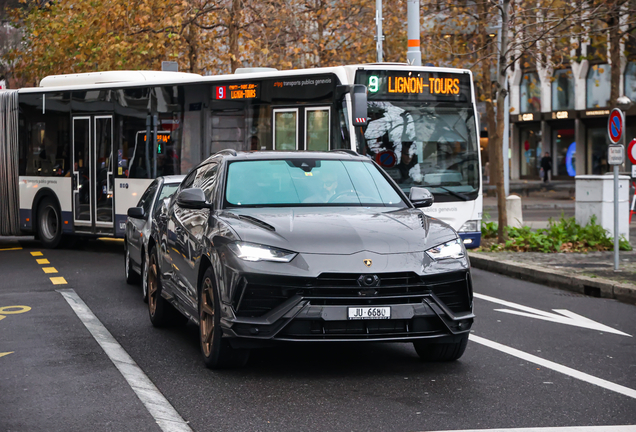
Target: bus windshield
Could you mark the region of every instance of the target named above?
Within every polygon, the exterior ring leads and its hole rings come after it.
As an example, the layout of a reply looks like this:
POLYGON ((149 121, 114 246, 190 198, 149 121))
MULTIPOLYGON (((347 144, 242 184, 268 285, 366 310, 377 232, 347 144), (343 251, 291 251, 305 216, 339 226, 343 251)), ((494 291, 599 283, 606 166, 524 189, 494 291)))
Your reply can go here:
POLYGON ((368 106, 370 121, 363 137, 364 145, 363 152, 375 159, 399 185, 405 192, 412 186, 424 186, 437 195, 446 195, 453 201, 475 199, 479 188, 479 173, 478 144, 474 111, 471 106, 457 107, 411 101, 407 102, 391 101, 369 101, 368 106))

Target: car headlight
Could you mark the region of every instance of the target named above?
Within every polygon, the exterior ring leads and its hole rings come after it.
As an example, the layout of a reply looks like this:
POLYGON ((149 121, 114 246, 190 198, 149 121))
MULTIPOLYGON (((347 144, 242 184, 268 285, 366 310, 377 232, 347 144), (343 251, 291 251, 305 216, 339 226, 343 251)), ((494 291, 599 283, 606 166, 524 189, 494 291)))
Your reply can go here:
POLYGON ((434 260, 455 259, 459 259, 465 257, 465 249, 459 238, 451 241, 437 246, 427 250, 426 253, 434 260))
POLYGON ((479 232, 481 231, 480 226, 480 220, 469 220, 461 226, 461 228, 457 231, 460 232, 479 232))
POLYGON ((262 245, 244 242, 235 242, 228 245, 229 249, 239 258, 246 261, 257 262, 255 261, 290 262, 298 253, 262 245))

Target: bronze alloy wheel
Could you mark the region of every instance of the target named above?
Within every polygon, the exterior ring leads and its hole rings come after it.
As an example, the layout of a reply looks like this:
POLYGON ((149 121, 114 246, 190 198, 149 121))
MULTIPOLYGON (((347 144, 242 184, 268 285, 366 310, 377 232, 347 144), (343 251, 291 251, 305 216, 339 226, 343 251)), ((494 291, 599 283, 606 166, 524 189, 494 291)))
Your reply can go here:
POLYGON ((149 311, 152 316, 154 316, 156 312, 157 306, 158 284, 158 268, 157 263, 156 254, 151 254, 149 266, 148 271, 148 280, 147 284, 148 288, 148 299, 149 311))
POLYGON ((210 356, 212 352, 212 347, 214 336, 215 324, 214 299, 213 284, 209 277, 204 280, 201 296, 200 319, 200 330, 201 344, 203 352, 206 357, 210 356))

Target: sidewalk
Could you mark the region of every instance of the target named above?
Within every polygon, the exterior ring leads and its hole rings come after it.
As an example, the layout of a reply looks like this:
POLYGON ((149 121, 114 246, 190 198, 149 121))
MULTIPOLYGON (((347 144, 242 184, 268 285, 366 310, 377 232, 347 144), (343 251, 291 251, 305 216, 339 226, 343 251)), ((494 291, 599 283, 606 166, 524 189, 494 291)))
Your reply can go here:
MULTIPOLYGON (((479 252, 469 251, 470 262, 473 267, 543 284, 591 296, 613 298, 636 305, 636 250, 628 252, 620 252, 620 272, 614 272, 614 252, 566 253, 513 252, 479 252)), ((524 225, 536 229, 547 228, 549 218, 557 219, 562 215, 570 218, 575 214, 574 181, 555 181, 546 185, 539 181, 511 182, 510 189, 511 194, 521 195, 524 225)), ((484 211, 490 221, 497 221, 497 200, 495 196, 484 196, 484 211)), ((630 241, 636 246, 636 217, 630 227, 630 241)))
MULTIPOLYGON (((511 181, 510 188, 510 195, 517 195, 521 197, 523 210, 532 209, 575 209, 575 186, 573 181, 554 181, 546 184, 540 181, 532 181, 511 181)), ((484 185, 485 194, 484 197, 484 211, 491 211, 497 209, 497 199, 494 193, 494 185, 484 185)))
POLYGON ((620 252, 620 272, 613 272, 613 252, 567 253, 509 252, 477 252, 469 251, 469 256, 472 267, 554 287, 590 296, 616 299, 631 304, 636 304, 636 251, 620 252))

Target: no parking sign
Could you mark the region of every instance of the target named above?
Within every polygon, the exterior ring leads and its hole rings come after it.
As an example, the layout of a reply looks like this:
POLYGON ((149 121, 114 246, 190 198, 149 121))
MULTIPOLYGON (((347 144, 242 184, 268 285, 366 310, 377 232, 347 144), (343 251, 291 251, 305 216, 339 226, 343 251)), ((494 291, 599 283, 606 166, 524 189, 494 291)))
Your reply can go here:
POLYGON ((610 140, 613 144, 617 144, 621 140, 623 133, 624 123, 624 119, 622 111, 616 108, 611 111, 609 118, 608 125, 608 135, 610 140))

